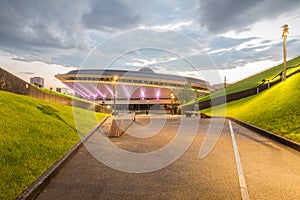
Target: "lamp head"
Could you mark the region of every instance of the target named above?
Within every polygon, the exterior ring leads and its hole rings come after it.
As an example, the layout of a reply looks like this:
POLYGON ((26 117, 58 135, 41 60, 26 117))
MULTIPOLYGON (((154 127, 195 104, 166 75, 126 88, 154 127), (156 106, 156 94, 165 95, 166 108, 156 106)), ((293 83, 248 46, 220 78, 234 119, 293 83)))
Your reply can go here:
POLYGON ((287 24, 286 24, 282 26, 281 25, 282 32, 283 30, 282 37, 286 37, 289 33, 288 29, 289 31, 289 29, 287 24))
POLYGON ((114 86, 117 82, 119 78, 117 75, 114 75, 112 78, 112 83, 114 86))
POLYGON ((118 76, 116 75, 114 75, 113 78, 114 81, 117 81, 118 80, 118 76))

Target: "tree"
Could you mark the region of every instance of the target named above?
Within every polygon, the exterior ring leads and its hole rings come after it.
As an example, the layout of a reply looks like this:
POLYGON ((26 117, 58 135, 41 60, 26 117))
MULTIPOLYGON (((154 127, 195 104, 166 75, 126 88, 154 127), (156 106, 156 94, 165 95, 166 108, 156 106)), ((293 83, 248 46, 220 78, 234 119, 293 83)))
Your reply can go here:
POLYGON ((177 98, 181 104, 182 104, 193 101, 197 98, 197 94, 196 96, 195 91, 192 87, 190 82, 188 82, 183 86, 184 87, 179 89, 175 92, 177 97, 177 98))

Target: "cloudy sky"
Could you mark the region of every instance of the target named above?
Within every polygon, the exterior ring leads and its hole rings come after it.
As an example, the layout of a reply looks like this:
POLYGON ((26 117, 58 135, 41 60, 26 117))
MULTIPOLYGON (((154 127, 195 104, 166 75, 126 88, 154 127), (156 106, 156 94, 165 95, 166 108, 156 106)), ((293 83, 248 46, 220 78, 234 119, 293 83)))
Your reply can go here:
POLYGON ((168 0, 163 1, 157 0, 91 0, 87 1, 75 0, 46 0, 42 1, 34 0, 0 0, 0 66, 5 69, 28 81, 31 76, 41 76, 45 78, 47 87, 58 87, 62 85, 54 78, 55 74, 68 72, 77 68, 111 68, 135 70, 145 66, 151 67, 158 72, 167 73, 174 72, 186 75, 197 75, 197 71, 206 79, 212 83, 220 82, 226 74, 228 81, 232 82, 282 62, 282 40, 280 27, 284 24, 288 24, 290 28, 290 33, 288 37, 288 58, 298 57, 300 50, 300 0, 186 0, 182 1, 168 0))

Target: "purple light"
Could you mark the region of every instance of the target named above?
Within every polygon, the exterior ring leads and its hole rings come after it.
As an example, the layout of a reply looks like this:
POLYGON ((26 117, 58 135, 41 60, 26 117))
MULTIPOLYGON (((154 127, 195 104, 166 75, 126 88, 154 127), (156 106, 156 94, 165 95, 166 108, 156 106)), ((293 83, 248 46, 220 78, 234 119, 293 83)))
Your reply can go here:
POLYGON ((76 87, 74 87, 73 90, 80 94, 82 97, 87 98, 88 98, 89 95, 88 95, 84 92, 78 88, 76 87))
POLYGON ((107 90, 107 92, 108 90, 111 95, 112 96, 113 96, 113 92, 111 88, 106 84, 104 84, 104 85, 107 90))
POLYGON ((160 90, 156 91, 156 100, 159 100, 160 96, 160 91, 158 91, 160 90))
POLYGON ((122 89, 123 92, 124 90, 125 95, 129 101, 132 91, 132 87, 131 87, 127 85, 125 86, 126 85, 121 85, 122 89))
POLYGON ((81 96, 86 99, 87 98, 89 98, 87 97, 89 96, 84 93, 80 92, 80 91, 75 89, 76 92, 81 96))
POLYGON ((93 96, 94 96, 94 93, 87 89, 82 83, 78 83, 77 85, 76 83, 77 87, 81 87, 80 88, 88 93, 88 95, 93 96))
POLYGON ((145 95, 144 88, 141 88, 140 93, 141 99, 144 100, 145 99, 145 95))
POLYGON ((73 83, 64 83, 66 86, 70 88, 74 91, 75 91, 73 83))
POLYGON ((145 97, 145 93, 142 89, 141 92, 141 97, 145 97))
POLYGON ((105 96, 102 92, 98 90, 98 87, 97 89, 94 85, 92 86, 95 91, 98 95, 98 96, 105 97, 105 96))

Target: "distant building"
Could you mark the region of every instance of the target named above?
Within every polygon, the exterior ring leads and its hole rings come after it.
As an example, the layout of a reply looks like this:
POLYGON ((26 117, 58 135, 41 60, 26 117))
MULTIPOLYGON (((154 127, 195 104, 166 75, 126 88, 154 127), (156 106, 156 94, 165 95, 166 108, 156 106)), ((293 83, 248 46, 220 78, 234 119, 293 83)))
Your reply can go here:
POLYGON ((58 92, 64 94, 68 94, 68 88, 56 88, 56 92, 58 92))
POLYGON ((36 85, 40 87, 44 87, 44 78, 38 77, 34 77, 30 78, 30 83, 36 85))

